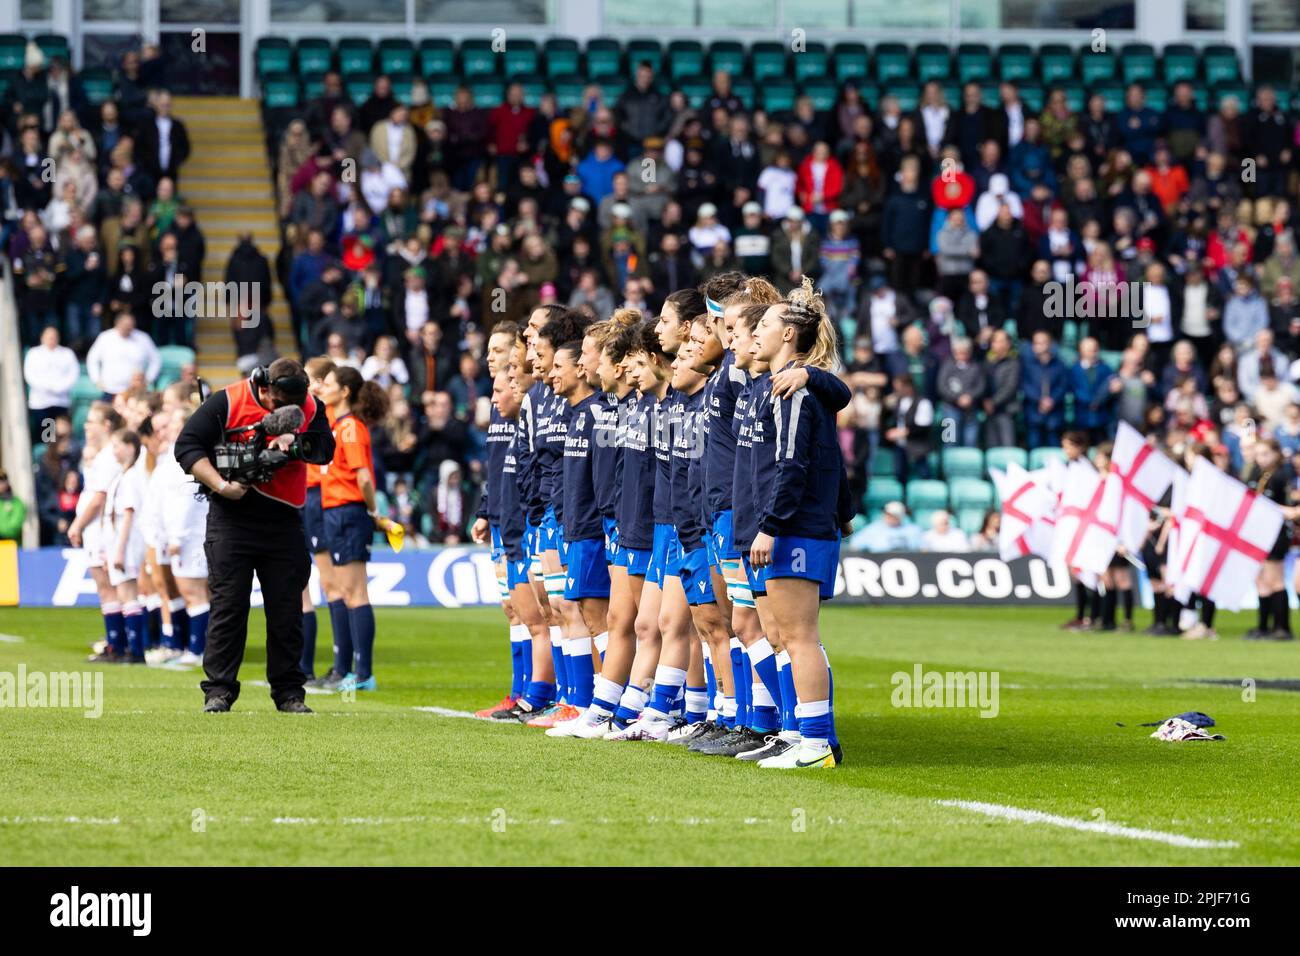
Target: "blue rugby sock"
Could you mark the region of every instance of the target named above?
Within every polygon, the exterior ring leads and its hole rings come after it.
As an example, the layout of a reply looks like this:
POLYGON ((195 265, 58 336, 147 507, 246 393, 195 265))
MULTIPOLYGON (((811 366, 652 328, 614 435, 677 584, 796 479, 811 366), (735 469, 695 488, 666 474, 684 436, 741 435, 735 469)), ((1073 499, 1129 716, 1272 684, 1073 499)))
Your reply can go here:
POLYGON ((310 676, 314 675, 314 663, 318 628, 317 613, 313 610, 303 612, 302 624, 303 632, 303 650, 300 662, 300 667, 304 674, 310 676))
POLYGON ((555 686, 556 695, 555 699, 558 703, 567 699, 568 683, 568 669, 567 660, 564 650, 564 640, 561 630, 558 626, 550 626, 549 633, 553 663, 556 677, 555 686))
POLYGON ((720 708, 721 694, 712 659, 712 654, 710 645, 706 642, 701 644, 705 670, 706 686, 708 703, 706 719, 716 719, 720 708))
POLYGON ((137 602, 129 602, 124 607, 123 614, 128 652, 134 657, 143 657, 145 649, 145 616, 143 610, 137 602))
POLYGON ((753 672, 748 649, 742 645, 741 652, 741 672, 739 681, 736 687, 737 705, 738 709, 737 720, 739 726, 750 726, 752 721, 752 686, 755 678, 753 672))
POLYGON ((684 669, 659 665, 656 670, 654 684, 650 700, 644 710, 645 716, 667 719, 672 712, 678 695, 685 683, 686 673, 684 669))
POLYGON ((776 655, 766 639, 762 638, 748 648, 748 655, 756 680, 751 683, 752 700, 750 726, 757 732, 770 733, 779 727, 779 710, 782 693, 776 655))
POLYGON ((707 696, 707 688, 703 686, 697 687, 685 687, 685 718, 688 723, 697 723, 703 721, 707 718, 708 705, 707 696))
POLYGON ((542 710, 551 704, 555 699, 556 685, 548 682, 534 681, 527 685, 523 697, 524 702, 533 710, 542 710))
POLYGON ((633 685, 628 685, 623 692, 614 715, 615 722, 625 726, 640 717, 649 697, 649 693, 643 688, 633 685))
POLYGON ((184 598, 178 597, 169 602, 171 614, 172 628, 171 643, 166 646, 183 651, 188 646, 189 634, 189 620, 184 598))
POLYGON ((593 694, 590 706, 597 713, 603 715, 612 715, 618 707, 623 693, 623 686, 602 676, 598 675, 594 678, 593 687, 593 694))
POLYGON ((569 703, 573 706, 583 709, 591 704, 593 692, 594 672, 594 664, 592 656, 592 641, 590 637, 572 638, 567 642, 569 655, 568 664, 572 693, 569 703))
POLYGON ((829 700, 821 700, 799 704, 798 709, 798 724, 803 743, 811 747, 820 748, 828 745, 830 732, 829 700))
POLYGON ((372 677, 373 655, 375 636, 375 620, 372 606, 368 604, 349 609, 349 615, 356 658, 356 678, 359 683, 372 677))
POLYGON ((834 686, 833 673, 825 647, 819 644, 822 655, 826 663, 828 675, 828 698, 827 702, 828 708, 827 718, 828 724, 828 741, 831 746, 835 746, 839 743, 835 725, 834 706, 834 686))
POLYGON ((510 643, 512 674, 511 686, 509 694, 512 698, 517 698, 521 695, 526 684, 524 654, 524 637, 527 633, 527 627, 521 624, 510 625, 510 643))
POLYGON ((525 689, 532 680, 533 666, 533 643, 531 634, 525 625, 521 645, 522 666, 521 679, 521 686, 525 689))
POLYGON ((161 640, 162 630, 161 597, 156 593, 150 595, 146 601, 145 607, 146 619, 146 646, 151 648, 157 646, 161 640))
POLYGON ((109 646, 115 653, 122 654, 126 652, 127 644, 121 603, 115 602, 107 602, 102 605, 102 613, 104 621, 105 638, 109 646))
POLYGON ((333 670, 341 676, 353 672, 354 645, 349 611, 343 600, 339 599, 328 602, 333 634, 333 645, 334 657, 333 670))
POLYGON ((188 609, 189 632, 187 650, 196 655, 202 656, 206 646, 206 636, 209 624, 210 608, 209 604, 203 604, 188 609))
POLYGON ((787 651, 783 650, 777 656, 779 680, 781 693, 780 704, 780 723, 782 732, 797 733, 799 728, 795 712, 798 701, 795 689, 793 675, 789 656, 787 651))

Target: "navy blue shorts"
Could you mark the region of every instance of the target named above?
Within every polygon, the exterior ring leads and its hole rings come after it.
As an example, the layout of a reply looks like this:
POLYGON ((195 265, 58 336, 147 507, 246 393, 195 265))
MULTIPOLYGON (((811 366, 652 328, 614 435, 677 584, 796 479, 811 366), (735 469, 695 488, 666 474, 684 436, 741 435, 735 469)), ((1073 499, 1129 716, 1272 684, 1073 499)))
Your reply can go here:
POLYGON ((595 538, 571 542, 567 546, 569 562, 565 579, 564 598, 571 601, 587 598, 608 598, 610 593, 610 578, 604 552, 603 539, 595 538))
POLYGON ((667 573, 668 563, 676 554, 676 530, 672 524, 655 524, 650 560, 646 572, 646 580, 662 588, 667 573))
POLYGON ((679 555, 670 565, 681 580, 688 602, 692 606, 715 603, 716 599, 712 585, 708 549, 702 545, 690 551, 681 551, 679 555))
POLYGON ((820 596, 824 601, 833 597, 838 567, 839 541, 780 535, 774 538, 770 565, 759 572, 764 583, 775 578, 799 578, 818 582, 820 596))
POLYGON ((325 553, 329 550, 326 543, 324 519, 321 501, 321 487, 317 485, 307 488, 305 505, 301 510, 306 542, 309 553, 314 554, 325 553))
POLYGON ((606 564, 613 566, 621 566, 618 530, 616 519, 606 517, 602 517, 602 521, 605 539, 606 564))
POLYGON ((342 505, 324 509, 325 538, 333 563, 339 565, 360 561, 368 561, 375 528, 374 523, 368 514, 364 503, 352 502, 342 505))

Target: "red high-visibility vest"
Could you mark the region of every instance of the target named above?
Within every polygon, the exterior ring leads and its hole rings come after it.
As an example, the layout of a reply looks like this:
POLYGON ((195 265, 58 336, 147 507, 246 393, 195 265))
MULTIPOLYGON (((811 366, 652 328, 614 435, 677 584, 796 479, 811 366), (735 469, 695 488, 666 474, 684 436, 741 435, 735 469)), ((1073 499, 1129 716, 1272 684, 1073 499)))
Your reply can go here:
MULTIPOLYGON (((270 413, 257 400, 251 379, 229 385, 225 388, 228 404, 226 441, 244 441, 252 437, 252 427, 270 413)), ((252 490, 294 508, 301 508, 306 502, 307 465, 301 461, 292 461, 277 470, 269 481, 251 486, 252 490)), ((307 431, 316 412, 316 402, 309 394, 300 406, 304 412, 304 422, 298 432, 307 431)))

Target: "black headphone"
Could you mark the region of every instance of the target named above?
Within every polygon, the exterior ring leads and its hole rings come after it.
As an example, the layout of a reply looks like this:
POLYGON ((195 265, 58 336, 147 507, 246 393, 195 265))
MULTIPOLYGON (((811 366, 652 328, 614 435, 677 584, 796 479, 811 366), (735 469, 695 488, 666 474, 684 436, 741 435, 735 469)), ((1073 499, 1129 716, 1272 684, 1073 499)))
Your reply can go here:
POLYGON ((252 386, 256 389, 276 389, 288 396, 306 396, 309 383, 305 375, 292 375, 271 379, 268 366, 257 366, 253 371, 251 377, 252 386))

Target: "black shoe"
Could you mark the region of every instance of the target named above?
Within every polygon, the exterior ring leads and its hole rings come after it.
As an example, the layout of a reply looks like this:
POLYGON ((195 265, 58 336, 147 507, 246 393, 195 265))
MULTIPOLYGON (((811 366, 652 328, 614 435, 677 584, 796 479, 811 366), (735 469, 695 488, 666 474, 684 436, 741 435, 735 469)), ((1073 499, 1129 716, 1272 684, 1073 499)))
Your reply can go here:
POLYGON ((294 698, 285 701, 277 706, 279 712, 301 714, 310 714, 315 713, 305 703, 304 699, 294 698))
POLYGON ((1252 641, 1265 639, 1266 632, 1258 628, 1251 628, 1243 635, 1243 639, 1252 641))
POLYGON ((231 701, 225 697, 214 696, 206 699, 203 712, 208 713, 219 713, 230 712, 231 708, 231 701))
POLYGON ((1295 640, 1292 631, 1281 629, 1275 629, 1261 636, 1262 640, 1283 642, 1295 640))
POLYGON ((701 744, 695 748, 696 752, 712 756, 735 757, 745 752, 760 749, 766 745, 766 736, 747 727, 741 727, 729 734, 716 740, 701 744))
POLYGON ((121 656, 117 659, 118 663, 129 664, 138 664, 143 665, 147 663, 145 657, 138 655, 133 655, 129 653, 121 656))
POLYGON ((692 733, 665 741, 668 745, 690 746, 695 743, 707 739, 713 739, 728 733, 727 729, 713 721, 705 720, 698 723, 692 733))
POLYGON ((531 708, 520 698, 509 708, 496 711, 490 715, 490 720, 501 721, 516 721, 525 725, 529 720, 533 719, 541 714, 545 707, 531 708))
POLYGON ((344 679, 345 675, 340 674, 332 668, 324 677, 317 678, 313 677, 304 682, 306 687, 322 688, 329 684, 332 690, 338 683, 344 679))
POLYGON ((98 653, 95 653, 89 656, 87 660, 91 663, 106 664, 112 664, 121 663, 126 655, 119 655, 110 647, 98 653))
POLYGON ((844 760, 842 747, 837 743, 830 745, 837 766, 843 765, 844 760))
POLYGON ((1156 624, 1146 629, 1142 632, 1148 636, 1165 637, 1171 636, 1172 632, 1162 624, 1156 624))
POLYGON ((774 734, 765 736, 765 745, 758 748, 745 751, 737 754, 736 758, 741 760, 755 762, 769 757, 778 756, 798 744, 774 734))

